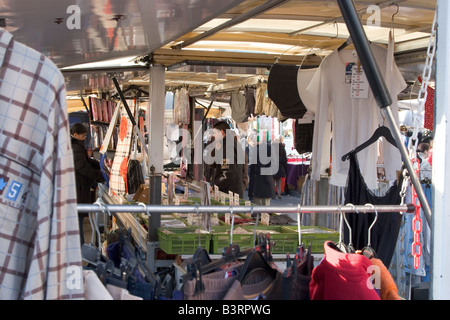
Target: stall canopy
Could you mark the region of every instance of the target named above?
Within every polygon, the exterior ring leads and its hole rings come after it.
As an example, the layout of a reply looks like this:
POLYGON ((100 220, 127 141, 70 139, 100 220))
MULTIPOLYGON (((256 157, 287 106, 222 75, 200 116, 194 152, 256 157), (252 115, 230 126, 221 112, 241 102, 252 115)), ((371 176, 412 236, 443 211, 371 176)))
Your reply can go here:
MULTIPOLYGON (((20 41, 50 57, 61 69, 66 77, 69 99, 114 88, 111 77, 116 76, 124 86, 133 85, 149 87, 149 66, 153 64, 164 65, 166 72, 165 79, 167 88, 186 85, 202 94, 209 89, 217 90, 235 86, 268 74, 270 67, 276 63, 313 67, 319 65, 322 59, 345 42, 349 34, 336 1, 268 0, 236 0, 232 1, 210 0, 114 0, 93 1, 89 0, 36 0, 32 1, 19 0, 15 1, 3 1, 0 11, 0 24, 20 41)), ((358 0, 353 2, 359 13, 369 40, 386 46, 390 33, 394 35, 396 44, 395 53, 397 63, 411 87, 403 94, 408 98, 420 89, 420 85, 413 86, 422 71, 436 7, 436 0, 402 0, 392 1, 358 0)))

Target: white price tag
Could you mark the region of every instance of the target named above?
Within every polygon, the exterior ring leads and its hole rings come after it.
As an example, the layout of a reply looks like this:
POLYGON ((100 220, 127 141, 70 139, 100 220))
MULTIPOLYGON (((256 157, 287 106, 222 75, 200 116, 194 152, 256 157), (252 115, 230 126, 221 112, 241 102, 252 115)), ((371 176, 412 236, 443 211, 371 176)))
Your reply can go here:
POLYGON ((230 206, 234 206, 234 195, 232 191, 229 191, 229 204, 230 206))
POLYGON ((351 90, 351 98, 354 99, 367 99, 369 96, 369 84, 367 78, 363 69, 360 65, 359 68, 355 63, 352 67, 352 71, 351 90))
POLYGON ((215 185, 214 188, 214 197, 216 201, 219 201, 220 199, 220 194, 218 186, 215 185))

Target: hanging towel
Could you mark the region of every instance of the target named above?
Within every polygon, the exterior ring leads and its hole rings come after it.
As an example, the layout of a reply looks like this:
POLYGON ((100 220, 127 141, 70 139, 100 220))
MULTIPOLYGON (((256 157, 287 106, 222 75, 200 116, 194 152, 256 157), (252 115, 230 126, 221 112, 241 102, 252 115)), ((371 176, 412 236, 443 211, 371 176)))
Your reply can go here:
MULTIPOLYGON (((127 194, 127 185, 126 187, 127 176, 128 158, 130 153, 132 141, 133 125, 124 107, 119 112, 121 112, 119 132, 119 137, 111 171, 109 187, 112 193, 119 196, 127 194)), ((135 111, 135 101, 131 100, 127 103, 133 115, 135 111)))

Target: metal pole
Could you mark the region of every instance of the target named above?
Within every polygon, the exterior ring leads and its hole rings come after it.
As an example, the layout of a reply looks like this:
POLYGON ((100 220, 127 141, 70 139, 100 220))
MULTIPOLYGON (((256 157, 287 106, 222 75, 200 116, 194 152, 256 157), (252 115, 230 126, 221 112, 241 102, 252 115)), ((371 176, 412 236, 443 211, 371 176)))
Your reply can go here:
POLYGON ((203 206, 181 205, 155 205, 109 204, 77 204, 79 213, 90 212, 123 213, 149 213, 150 215, 154 213, 161 214, 184 213, 190 213, 194 214, 203 213, 228 213, 232 211, 235 213, 297 213, 299 212, 304 213, 375 213, 395 212, 414 213, 414 204, 396 205, 361 205, 349 206, 345 205, 337 206, 250 206, 235 206, 215 205, 203 206))
POLYGON ((370 86, 378 106, 386 112, 389 122, 391 130, 396 141, 397 146, 400 151, 404 163, 410 175, 411 181, 415 188, 425 216, 429 226, 431 226, 431 210, 421 186, 420 181, 415 172, 407 150, 402 140, 401 134, 390 107, 392 100, 384 80, 382 76, 377 63, 375 59, 368 40, 355 7, 352 0, 337 0, 359 58, 367 77, 370 86))

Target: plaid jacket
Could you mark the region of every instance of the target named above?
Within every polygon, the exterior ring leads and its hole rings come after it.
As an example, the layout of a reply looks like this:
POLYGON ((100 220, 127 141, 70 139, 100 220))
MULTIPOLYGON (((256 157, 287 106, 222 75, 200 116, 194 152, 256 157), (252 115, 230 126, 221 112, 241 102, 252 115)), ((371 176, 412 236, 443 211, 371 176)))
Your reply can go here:
POLYGON ((47 58, 40 53, 14 40, 12 34, 0 28, 0 228, 0 299, 80 299, 84 298, 81 262, 81 256, 72 151, 70 141, 64 79, 55 65, 47 58))

